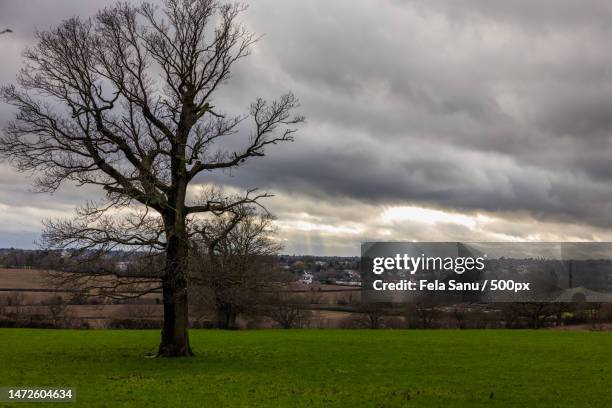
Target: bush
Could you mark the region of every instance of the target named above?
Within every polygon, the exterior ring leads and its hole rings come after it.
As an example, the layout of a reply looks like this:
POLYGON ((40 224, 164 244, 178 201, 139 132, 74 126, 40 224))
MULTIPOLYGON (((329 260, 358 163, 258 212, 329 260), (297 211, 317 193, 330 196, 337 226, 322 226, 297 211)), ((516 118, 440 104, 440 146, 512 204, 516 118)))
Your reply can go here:
POLYGON ((141 319, 115 318, 110 321, 107 328, 114 329, 161 329, 163 325, 163 320, 141 319))
POLYGON ((60 321, 51 320, 47 315, 40 315, 31 315, 26 317, 22 316, 11 315, 0 318, 0 327, 5 328, 28 328, 51 329, 89 329, 90 327, 89 323, 83 319, 67 319, 60 321))
MULTIPOLYGON (((146 329, 161 329, 163 326, 163 320, 153 319, 118 318, 114 318, 108 323, 107 327, 110 329, 127 329, 131 330, 146 329)), ((213 322, 209 321, 192 321, 189 326, 193 329, 210 329, 215 327, 213 322)))
POLYGON ((205 320, 199 320, 195 321, 190 321, 188 326, 192 329, 209 329, 216 328, 216 323, 211 321, 205 320))
POLYGON ((10 318, 6 317, 0 318, 0 328, 26 328, 49 329, 54 329, 59 328, 54 323, 44 319, 35 318, 35 316, 31 316, 30 318, 19 318, 21 319, 14 318, 10 318))

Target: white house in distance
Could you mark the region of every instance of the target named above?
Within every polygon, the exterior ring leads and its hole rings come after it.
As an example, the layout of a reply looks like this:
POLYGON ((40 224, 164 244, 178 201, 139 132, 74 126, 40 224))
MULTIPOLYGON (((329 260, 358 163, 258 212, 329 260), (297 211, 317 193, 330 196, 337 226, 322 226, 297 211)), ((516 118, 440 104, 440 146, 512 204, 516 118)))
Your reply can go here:
POLYGON ((307 272, 303 272, 305 273, 302 276, 302 277, 299 282, 303 284, 312 284, 313 282, 313 275, 307 272))

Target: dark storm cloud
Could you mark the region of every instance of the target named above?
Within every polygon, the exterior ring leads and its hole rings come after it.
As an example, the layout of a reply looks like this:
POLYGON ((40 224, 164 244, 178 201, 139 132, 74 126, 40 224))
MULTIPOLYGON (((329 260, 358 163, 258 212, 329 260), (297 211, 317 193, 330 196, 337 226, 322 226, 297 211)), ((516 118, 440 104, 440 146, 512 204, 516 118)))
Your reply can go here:
POLYGON ((295 150, 253 166, 253 174, 266 175, 266 182, 278 189, 306 189, 311 194, 354 197, 371 202, 415 202, 464 210, 527 211, 538 217, 553 217, 565 221, 612 225, 611 198, 612 148, 609 138, 612 125, 612 59, 607 47, 612 34, 612 6, 607 2, 523 2, 453 1, 437 3, 417 1, 367 2, 335 2, 319 8, 311 3, 294 13, 294 2, 283 2, 272 15, 284 17, 266 26, 269 16, 258 7, 252 21, 254 27, 266 27, 269 35, 263 45, 265 57, 275 55, 275 67, 298 88, 311 126, 304 130, 295 150))
POLYGON ((529 211, 539 219, 556 219, 571 222, 579 220, 597 225, 612 223, 612 195, 608 184, 594 181, 568 172, 549 172, 536 167, 522 166, 507 158, 484 153, 440 151, 419 154, 415 157, 400 158, 371 154, 377 148, 373 146, 371 151, 366 153, 319 152, 306 152, 311 159, 301 161, 292 154, 273 156, 266 162, 258 163, 236 172, 230 177, 217 177, 209 179, 221 184, 235 185, 246 188, 259 185, 279 191, 301 192, 320 199, 333 201, 339 198, 350 197, 366 202, 382 205, 401 205, 409 202, 470 212, 479 210, 493 212, 529 211))
MULTIPOLYGON (((612 31, 612 3, 605 1, 526 1, 450 0, 441 2, 392 0, 284 1, 262 0, 252 3, 244 19, 250 29, 265 36, 249 58, 243 61, 215 103, 229 113, 242 113, 256 96, 274 97, 290 89, 300 97, 308 121, 294 144, 271 148, 267 158, 254 161, 230 175, 208 174, 199 179, 242 187, 260 187, 288 197, 301 197, 292 203, 295 213, 310 207, 309 200, 330 204, 320 209, 319 220, 330 223, 339 209, 332 204, 349 200, 378 208, 394 205, 417 205, 465 213, 496 212, 511 219, 514 214, 559 223, 612 227, 612 53, 608 52, 612 31)), ((29 1, 5 0, 0 3, 0 27, 10 26, 16 33, 0 38, 5 60, 0 65, 0 82, 12 80, 19 65, 19 51, 32 41, 34 28, 46 28, 73 14, 88 16, 108 1, 29 1)), ((1 201, 15 205, 26 199, 27 180, 2 169, 1 174, 17 183, 11 187, 0 181, 2 191, 12 193, 1 201)), ((53 199, 73 204, 80 195, 71 189, 53 199)), ((517 235, 511 223, 496 223, 500 232, 505 228, 517 235)), ((8 118, 8 110, 0 105, 0 121, 8 118)), ((335 220, 350 221, 348 213, 335 220)), ((447 229, 449 236, 456 236, 456 230, 447 229)))

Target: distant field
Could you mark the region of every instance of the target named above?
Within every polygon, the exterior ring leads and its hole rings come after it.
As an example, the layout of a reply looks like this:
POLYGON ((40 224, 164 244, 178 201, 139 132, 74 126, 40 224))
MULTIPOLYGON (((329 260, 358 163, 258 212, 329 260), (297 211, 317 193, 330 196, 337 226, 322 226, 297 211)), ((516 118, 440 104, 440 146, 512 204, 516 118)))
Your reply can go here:
MULTIPOLYGON (((43 303, 55 296, 61 295, 70 303, 70 293, 58 293, 56 288, 49 279, 48 271, 35 269, 14 269, 0 268, 0 288, 6 291, 0 291, 0 307, 8 303, 2 300, 7 297, 18 295, 20 302, 19 306, 5 307, 4 311, 18 313, 23 316, 35 314, 43 315, 49 311, 43 303), (50 290, 41 292, 36 290, 50 290)), ((105 328, 111 319, 140 319, 161 319, 163 315, 163 306, 158 301, 162 299, 160 294, 151 294, 137 300, 134 304, 113 304, 79 305, 71 304, 66 310, 69 317, 85 319, 92 328, 105 328)), ((360 301, 360 293, 358 288, 335 285, 303 285, 295 284, 292 289, 304 292, 293 295, 298 299, 311 303, 316 307, 336 307, 339 303, 344 304, 360 301)), ((340 311, 316 310, 312 312, 311 327, 333 328, 342 327, 342 322, 353 315, 340 311)), ((192 316, 193 321, 202 316, 192 316)), ((239 318, 239 323, 247 324, 239 318)), ((272 324, 262 323, 266 327, 272 324)))
POLYGON ((197 357, 192 359, 145 359, 144 355, 154 351, 158 338, 158 331, 120 331, 100 330, 76 331, 1 329, 0 334, 0 386, 71 386, 77 389, 78 405, 90 407, 359 407, 454 407, 458 406, 541 407, 604 407, 612 405, 612 332, 599 332, 438 330, 434 331, 352 331, 348 330, 242 331, 232 332, 195 330, 190 333, 197 357))
POLYGON ((49 286, 46 283, 48 278, 46 270, 32 269, 12 269, 0 268, 0 287, 7 288, 44 288, 49 286))

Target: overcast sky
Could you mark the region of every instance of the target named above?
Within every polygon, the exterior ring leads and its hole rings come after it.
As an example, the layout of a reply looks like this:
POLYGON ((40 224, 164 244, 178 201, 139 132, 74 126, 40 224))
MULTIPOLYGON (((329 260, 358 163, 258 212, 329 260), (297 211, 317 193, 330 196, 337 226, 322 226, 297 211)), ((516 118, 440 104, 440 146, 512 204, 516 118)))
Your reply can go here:
MULTIPOLYGON (((284 241, 286 253, 358 255, 360 242, 367 240, 496 240, 612 240, 612 2, 567 0, 494 2, 487 0, 410 1, 356 0, 259 0, 251 4, 242 21, 253 31, 264 35, 249 58, 241 61, 220 98, 228 111, 244 111, 256 96, 274 97, 290 89, 300 98, 307 120, 294 143, 271 148, 267 157, 258 159, 230 175, 213 175, 197 182, 224 184, 230 189, 257 187, 277 194, 265 204, 278 218, 279 237, 284 241)), ((66 187, 52 196, 31 193, 31 177, 0 165, 0 247, 32 247, 39 234, 42 218, 68 216, 76 205, 99 194, 95 189, 66 187)), ((74 0, 0 0, 0 29, 11 28, 15 33, 0 36, 0 83, 12 83, 21 63, 20 52, 33 41, 35 29, 46 30, 71 15, 89 16, 109 2, 74 0)), ((0 104, 0 125, 11 117, 10 109, 0 104)))

